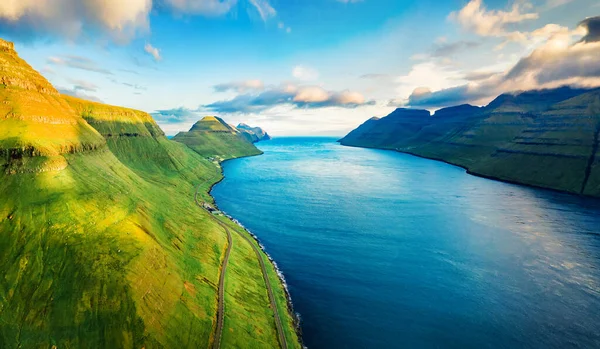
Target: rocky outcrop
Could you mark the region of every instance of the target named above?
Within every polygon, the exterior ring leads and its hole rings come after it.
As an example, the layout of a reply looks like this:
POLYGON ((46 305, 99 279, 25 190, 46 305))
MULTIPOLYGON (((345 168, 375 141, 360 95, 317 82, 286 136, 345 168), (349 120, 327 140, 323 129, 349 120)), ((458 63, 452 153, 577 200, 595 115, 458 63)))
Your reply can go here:
POLYGON ((270 140, 271 138, 268 133, 259 127, 252 127, 244 123, 240 123, 236 128, 243 134, 245 138, 249 140, 250 142, 254 143, 262 141, 270 140))

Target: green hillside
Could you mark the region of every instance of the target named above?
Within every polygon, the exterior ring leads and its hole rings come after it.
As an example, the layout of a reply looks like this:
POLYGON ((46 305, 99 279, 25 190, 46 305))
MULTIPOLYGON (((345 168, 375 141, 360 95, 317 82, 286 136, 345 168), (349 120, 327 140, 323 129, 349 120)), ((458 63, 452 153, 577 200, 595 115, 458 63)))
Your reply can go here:
MULTIPOLYGON (((195 204, 194 193, 198 186, 204 189, 222 177, 219 168, 184 145, 167 139, 149 115, 142 112, 85 101, 61 95, 14 53, 11 44, 0 40, 0 96, 3 100, 0 127, 0 268, 0 348, 207 348, 213 343, 216 319, 219 274, 227 239, 225 233, 210 214, 195 204)), ((249 242, 235 234, 225 283, 225 327, 222 337, 222 347, 266 348, 279 346, 273 315, 259 263, 249 242)), ((300 348, 283 288, 271 263, 266 263, 289 347, 300 348)), ((229 222, 232 228, 246 234, 242 229, 229 222)))
POLYGON ((471 173, 496 179, 581 194, 600 197, 600 158, 597 153, 600 128, 600 89, 587 90, 564 88, 501 95, 483 109, 466 105, 439 110, 432 116, 426 111, 399 109, 382 119, 371 119, 340 140, 342 145, 391 149, 448 162, 467 168, 471 173))
POLYGON ((262 153, 247 136, 235 128, 229 125, 220 118, 212 116, 208 116, 197 122, 188 132, 179 132, 172 140, 185 144, 204 157, 219 157, 222 159, 229 159, 239 157, 257 155, 262 153))

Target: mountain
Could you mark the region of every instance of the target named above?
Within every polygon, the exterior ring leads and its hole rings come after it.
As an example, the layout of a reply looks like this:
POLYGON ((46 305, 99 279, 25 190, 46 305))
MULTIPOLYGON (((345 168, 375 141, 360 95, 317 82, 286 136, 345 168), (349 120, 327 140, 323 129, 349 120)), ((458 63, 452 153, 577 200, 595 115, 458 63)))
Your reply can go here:
MULTIPOLYGON (((232 246, 225 280, 225 327, 220 340, 224 347, 279 347, 278 332, 259 260, 254 251, 255 243, 244 230, 224 217, 215 217, 195 204, 194 194, 198 187, 199 200, 209 201, 208 188, 221 178, 220 168, 184 145, 167 139, 148 113, 78 99, 62 95, 18 56, 11 43, 0 40, 0 198, 0 316, 0 348, 205 348, 214 343, 217 320, 219 278, 226 246, 232 246), (233 232, 230 244, 218 218, 233 232)), ((274 295, 288 347, 300 348, 293 318, 288 308, 284 288, 267 256, 260 252, 274 295)))
POLYGON ((186 145, 204 157, 219 157, 223 159, 228 159, 245 156, 258 155, 262 153, 259 149, 254 146, 252 139, 249 139, 249 133, 245 131, 243 132, 228 124, 221 118, 213 116, 206 116, 195 124, 188 132, 179 132, 172 140, 182 143, 186 145))
POLYGON ((600 157, 598 153, 598 137, 600 130, 600 89, 577 89, 564 87, 560 88, 501 95, 484 108, 466 105, 441 109, 432 116, 425 110, 398 109, 384 118, 369 120, 340 140, 342 145, 391 149, 433 159, 441 160, 466 168, 470 173, 495 179, 591 196, 600 197, 600 157))
POLYGON ((56 89, 16 54, 12 43, 0 39, 0 166, 7 167, 5 171, 12 172, 42 171, 65 167, 66 163, 63 154, 93 150, 105 146, 105 140, 99 133, 72 110, 56 89))
POLYGON ((271 138, 268 133, 259 127, 252 127, 243 123, 241 123, 236 127, 250 142, 255 143, 262 141, 270 140, 271 138))

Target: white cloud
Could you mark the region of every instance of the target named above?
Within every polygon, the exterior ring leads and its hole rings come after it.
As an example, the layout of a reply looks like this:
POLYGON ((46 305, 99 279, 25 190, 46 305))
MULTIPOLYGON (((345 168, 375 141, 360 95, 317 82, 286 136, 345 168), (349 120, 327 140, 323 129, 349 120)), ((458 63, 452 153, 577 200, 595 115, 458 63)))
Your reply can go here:
POLYGON ((276 11, 270 4, 267 0, 249 0, 250 4, 252 4, 258 12, 263 21, 267 21, 270 17, 275 17, 277 13, 276 11))
POLYGON ((249 114, 256 113, 282 106, 292 106, 296 108, 311 109, 320 108, 341 107, 351 109, 362 106, 373 105, 375 101, 367 101, 363 95, 357 92, 345 90, 346 91, 328 91, 319 86, 299 86, 291 84, 286 84, 272 87, 258 93, 253 93, 239 94, 233 99, 215 102, 204 106, 199 109, 219 113, 236 113, 249 114))
POLYGON ((0 21, 8 24, 10 28, 18 34, 25 35, 32 32, 55 34, 73 39, 77 39, 85 30, 96 30, 105 32, 118 41, 128 40, 141 31, 147 31, 149 25, 148 16, 152 6, 152 0, 130 0, 126 1, 116 0, 2 0, 0 4, 0 21))
MULTIPOLYGON (((98 34, 106 35, 118 43, 125 43, 138 36, 149 32, 150 26, 150 14, 155 4, 178 14, 213 16, 223 15, 230 12, 237 4, 238 0, 0 0, 0 23, 5 31, 10 32, 18 37, 43 36, 58 36, 73 40, 98 34)), ((270 4, 268 0, 244 0, 249 2, 257 11, 263 21, 276 16, 277 12, 270 4)))
POLYGON ((78 98, 82 99, 96 102, 103 103, 103 101, 97 97, 92 95, 87 94, 84 89, 80 89, 76 88, 70 89, 65 88, 57 87, 57 89, 60 93, 78 98))
POLYGON ((99 66, 96 62, 86 57, 71 55, 66 55, 64 56, 53 56, 47 58, 47 63, 51 65, 60 66, 65 66, 70 68, 84 70, 103 74, 108 75, 113 75, 112 72, 99 66))
POLYGON ((88 81, 77 79, 70 79, 69 81, 74 84, 73 90, 79 90, 89 92, 96 92, 98 88, 96 85, 88 81))
POLYGON ((465 30, 473 32, 481 36, 505 36, 510 33, 507 30, 507 25, 519 23, 524 21, 537 19, 539 15, 533 12, 524 12, 530 5, 519 2, 514 4, 510 12, 497 10, 487 10, 481 0, 472 0, 458 12, 452 12, 449 16, 450 19, 460 24, 465 30))
POLYGON ((297 79, 305 81, 313 81, 318 79, 319 77, 319 72, 315 69, 307 66, 301 65, 297 65, 299 66, 294 67, 292 71, 292 76, 297 79))
POLYGON ((297 102, 312 103, 321 103, 328 100, 330 98, 330 94, 321 87, 313 86, 305 87, 299 89, 294 97, 293 96, 293 101, 297 102))
POLYGON ((596 36, 592 22, 600 19, 592 18, 582 22, 579 28, 574 30, 554 25, 544 27, 531 33, 532 37, 539 36, 546 39, 529 54, 501 73, 485 73, 465 84, 439 88, 439 80, 436 88, 424 83, 431 88, 414 90, 406 101, 410 106, 431 108, 465 103, 484 104, 499 94, 514 91, 553 88, 564 86, 581 87, 600 87, 600 62, 597 57, 600 57, 600 35, 596 36), (586 39, 580 39, 584 34, 586 39))
POLYGON ((144 48, 144 51, 153 57, 155 61, 159 61, 162 60, 162 57, 158 48, 152 46, 151 44, 147 43, 146 44, 144 48))
POLYGON ((220 92, 233 91, 240 93, 244 93, 252 91, 260 91, 264 90, 265 86, 264 82, 260 80, 257 79, 253 80, 238 81, 220 84, 216 85, 213 87, 216 92, 220 92))
POLYGON ((278 24, 278 29, 282 30, 289 34, 290 32, 291 34, 292 29, 290 27, 286 27, 285 23, 280 21, 278 24))
MULTIPOLYGON (((398 85, 396 91, 398 96, 402 98, 407 98, 416 89, 423 89, 423 86, 427 86, 427 89, 435 91, 444 89, 455 86, 460 85, 462 80, 462 76, 459 71, 453 70, 439 65, 434 62, 422 62, 414 65, 411 69, 408 74, 395 78, 398 85)), ((398 100, 394 100, 393 103, 399 105, 405 103, 407 100, 400 99, 398 100)))
POLYGON ((548 0, 544 7, 544 10, 548 10, 565 5, 574 1, 575 0, 548 0))
POLYGON ((226 1, 218 0, 165 0, 168 5, 175 11, 180 13, 213 16, 218 16, 229 12, 236 4, 238 0, 224 0, 226 1))

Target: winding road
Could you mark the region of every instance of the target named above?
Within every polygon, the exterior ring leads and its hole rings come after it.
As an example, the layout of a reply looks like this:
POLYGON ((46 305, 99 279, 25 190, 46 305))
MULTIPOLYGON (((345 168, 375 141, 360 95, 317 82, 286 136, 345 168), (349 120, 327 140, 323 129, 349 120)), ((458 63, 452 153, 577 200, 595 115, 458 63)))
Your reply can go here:
MULTIPOLYGON (((214 349, 220 348, 221 340, 223 329, 225 311, 224 302, 224 284, 227 266, 231 250, 233 243, 229 227, 224 223, 209 212, 211 219, 221 226, 227 234, 228 245, 222 265, 221 272, 219 277, 217 323, 213 345, 214 349)), ((236 231, 238 235, 248 242, 253 249, 259 261, 267 290, 271 308, 272 308, 279 342, 282 349, 287 349, 287 344, 281 320, 270 281, 267 272, 264 260, 261 255, 260 250, 252 239, 244 234, 236 231)), ((196 205, 208 212, 205 208, 203 204, 198 201, 198 193, 201 187, 210 180, 207 181, 196 187, 194 198, 196 205)))
MULTIPOLYGON (((227 235, 227 247, 223 261, 219 278, 218 293, 217 324, 213 344, 213 348, 216 349, 220 348, 221 341, 224 323, 224 286, 226 271, 232 246, 232 237, 229 228, 217 219, 211 214, 211 219, 215 220, 219 225, 223 227, 227 235)), ((201 185, 197 187, 194 197, 195 202, 200 208, 205 209, 203 205, 198 200, 198 192, 201 185)))

